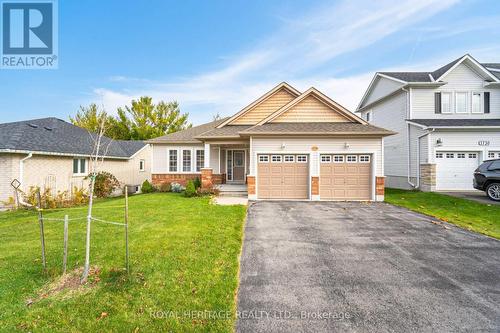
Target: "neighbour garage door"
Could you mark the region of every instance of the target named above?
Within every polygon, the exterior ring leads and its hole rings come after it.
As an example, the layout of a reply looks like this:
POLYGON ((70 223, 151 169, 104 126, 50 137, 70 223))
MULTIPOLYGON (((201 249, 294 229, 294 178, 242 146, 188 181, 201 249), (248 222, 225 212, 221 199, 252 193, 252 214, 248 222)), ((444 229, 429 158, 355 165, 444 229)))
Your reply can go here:
POLYGON ((478 152, 437 152, 435 157, 436 165, 436 190, 473 190, 473 175, 474 171, 478 166, 478 152))
POLYGON ((309 164, 308 155, 272 154, 263 154, 258 156, 257 190, 259 199, 309 199, 309 188, 308 184, 309 174, 309 164))
POLYGON ((328 200, 371 200, 371 155, 339 154, 333 155, 320 155, 320 198, 328 200))

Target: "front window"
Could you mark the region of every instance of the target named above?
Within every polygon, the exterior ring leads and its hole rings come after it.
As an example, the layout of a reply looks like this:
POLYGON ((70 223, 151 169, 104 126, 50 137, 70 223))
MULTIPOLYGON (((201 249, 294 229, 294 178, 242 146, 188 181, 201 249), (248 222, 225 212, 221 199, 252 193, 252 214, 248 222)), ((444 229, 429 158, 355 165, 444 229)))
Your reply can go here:
POLYGON ((196 171, 198 172, 202 171, 201 170, 204 166, 204 150, 197 150, 196 153, 196 171))
POLYGON ((472 113, 482 113, 481 104, 481 96, 482 94, 477 92, 473 92, 472 95, 472 113))
POLYGON ((442 93, 441 94, 441 107, 442 113, 452 113, 451 104, 451 98, 452 94, 448 92, 444 92, 442 93))
POLYGON ((467 101, 468 93, 466 92, 456 92, 455 103, 456 101, 456 113, 466 113, 468 112, 467 107, 467 101))
POLYGON ((169 153, 169 171, 172 172, 177 172, 177 150, 170 150, 169 153))
POLYGON ((79 158, 75 158, 74 160, 73 158, 73 174, 78 175, 85 175, 86 173, 87 162, 86 159, 79 158))
POLYGON ((191 172, 191 150, 183 150, 183 172, 191 172))

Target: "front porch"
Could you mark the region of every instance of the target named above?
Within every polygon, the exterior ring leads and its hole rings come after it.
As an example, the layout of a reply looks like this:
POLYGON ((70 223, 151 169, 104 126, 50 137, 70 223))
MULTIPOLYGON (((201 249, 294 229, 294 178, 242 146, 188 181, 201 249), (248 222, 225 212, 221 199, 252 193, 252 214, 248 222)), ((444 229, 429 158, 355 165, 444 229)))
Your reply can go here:
POLYGON ((219 186, 219 191, 220 189, 236 192, 241 192, 246 191, 247 176, 250 168, 249 142, 245 141, 238 141, 236 142, 205 142, 204 147, 204 167, 201 171, 202 175, 202 186, 206 188, 215 186, 219 186), (226 186, 228 185, 235 185, 235 187, 226 186), (221 187, 219 185, 226 185, 221 187))

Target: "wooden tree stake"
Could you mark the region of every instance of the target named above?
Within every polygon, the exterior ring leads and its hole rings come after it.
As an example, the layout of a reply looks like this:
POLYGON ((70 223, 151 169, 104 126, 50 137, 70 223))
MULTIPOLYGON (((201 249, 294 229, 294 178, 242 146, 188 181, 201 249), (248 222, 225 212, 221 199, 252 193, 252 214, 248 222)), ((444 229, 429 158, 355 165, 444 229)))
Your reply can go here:
POLYGON ((46 269, 46 262, 45 249, 44 230, 44 226, 42 209, 42 205, 40 192, 39 188, 37 192, 38 210, 38 215, 40 230, 41 243, 42 253, 42 260, 43 268, 46 269))
POLYGON ((64 218, 64 243, 63 262, 63 274, 67 273, 66 272, 67 266, 68 244, 68 215, 65 215, 64 218))
POLYGON ((128 237, 128 188, 129 187, 125 186, 125 236, 126 256, 126 265, 127 273, 129 273, 129 256, 128 237))

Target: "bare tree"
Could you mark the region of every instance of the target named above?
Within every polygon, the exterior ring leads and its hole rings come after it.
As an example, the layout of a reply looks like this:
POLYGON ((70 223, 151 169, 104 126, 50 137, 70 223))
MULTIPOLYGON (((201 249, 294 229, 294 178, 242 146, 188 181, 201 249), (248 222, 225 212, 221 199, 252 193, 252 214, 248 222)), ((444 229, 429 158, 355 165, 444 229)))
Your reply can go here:
POLYGON ((101 111, 99 112, 98 119, 98 127, 96 132, 89 132, 90 141, 92 146, 92 153, 90 157, 89 173, 90 177, 89 192, 89 200, 87 217, 86 240, 86 247, 84 271, 82 277, 82 283, 85 283, 88 277, 90 266, 90 252, 91 230, 92 214, 95 179, 104 162, 104 159, 113 140, 108 139, 104 136, 106 129, 108 118, 103 106, 101 111))

